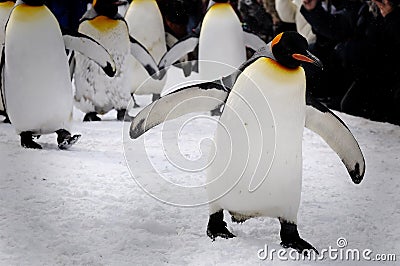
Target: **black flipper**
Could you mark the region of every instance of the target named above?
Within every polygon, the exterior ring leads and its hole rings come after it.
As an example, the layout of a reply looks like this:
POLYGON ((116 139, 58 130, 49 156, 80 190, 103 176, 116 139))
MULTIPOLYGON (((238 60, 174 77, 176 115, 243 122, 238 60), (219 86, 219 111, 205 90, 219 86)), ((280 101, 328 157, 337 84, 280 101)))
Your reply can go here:
POLYGON ((130 129, 130 137, 136 139, 148 130, 163 122, 182 116, 189 113, 196 112, 209 111, 214 109, 225 102, 229 93, 221 83, 219 80, 214 82, 207 82, 189 86, 180 89, 162 97, 144 108, 132 121, 130 129), (184 108, 179 108, 178 113, 175 108, 178 106, 183 107, 184 108), (196 103, 192 101, 196 99, 196 103), (171 111, 176 111, 172 113, 171 111))
POLYGON ((69 148, 78 141, 81 136, 82 135, 77 134, 72 136, 68 131, 64 129, 61 129, 56 131, 57 135, 57 140, 59 149, 64 150, 69 148))
POLYGON ((223 209, 209 216, 209 221, 207 227, 207 236, 209 236, 214 242, 215 238, 219 237, 227 239, 236 237, 235 235, 230 232, 227 228, 227 224, 226 223, 223 219, 223 209))
POLYGON ((70 72, 70 79, 72 80, 73 78, 76 66, 75 52, 73 50, 69 52, 68 56, 68 60, 70 72))
POLYGON ((357 141, 352 134, 344 122, 324 105, 309 95, 307 96, 306 117, 305 126, 322 137, 325 141, 336 153, 340 158, 345 166, 352 180, 355 184, 359 184, 362 180, 365 173, 365 159, 357 141))
POLYGON ((292 248, 303 254, 308 255, 308 251, 312 250, 319 254, 319 252, 309 243, 301 238, 299 234, 297 229, 297 225, 293 223, 290 223, 282 219, 279 219, 281 224, 280 236, 281 238, 281 246, 285 248, 292 248))
POLYGON ((141 43, 131 36, 130 37, 131 49, 131 53, 142 65, 153 79, 157 79, 161 80, 165 75, 164 71, 159 72, 158 69, 159 71, 157 64, 154 59, 148 51, 141 43))
POLYGON ((1 52, 0 57, 1 55, 0 64, 0 96, 1 104, 4 110, 0 109, 1 114, 0 112, 0 114, 6 117, 7 120, 8 118, 8 116, 6 110, 5 94, 4 81, 4 74, 5 56, 5 52, 4 45, 0 44, 1 46, 1 52))
POLYGON ((99 65, 108 76, 112 77, 115 75, 116 71, 115 63, 111 56, 105 48, 95 40, 88 36, 78 32, 72 32, 71 31, 63 33, 64 44, 66 49, 77 51, 95 62, 99 65))
MULTIPOLYGON (((196 47, 197 47, 199 42, 199 38, 198 37, 193 35, 190 35, 185 38, 179 41, 172 46, 171 49, 166 52, 161 59, 159 63, 158 68, 161 70, 167 68, 176 62, 184 56, 190 52, 194 51, 196 47)), ((187 73, 185 73, 186 77, 187 73)), ((184 70, 187 71, 188 69, 184 70)))

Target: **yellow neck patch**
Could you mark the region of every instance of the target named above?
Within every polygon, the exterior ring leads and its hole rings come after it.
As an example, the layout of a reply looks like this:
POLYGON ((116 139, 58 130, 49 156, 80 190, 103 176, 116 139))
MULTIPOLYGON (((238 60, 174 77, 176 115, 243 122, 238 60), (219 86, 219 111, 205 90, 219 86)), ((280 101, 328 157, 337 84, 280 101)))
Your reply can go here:
POLYGON ((120 21, 118 20, 111 19, 105 16, 98 16, 88 22, 95 28, 100 31, 105 32, 112 30, 118 25, 120 21))
POLYGON ((42 19, 49 16, 52 13, 44 6, 31 6, 24 4, 20 4, 22 5, 19 5, 14 9, 12 13, 12 17, 18 21, 28 22, 31 21, 42 19))
POLYGON ((4 2, 0 3, 0 8, 11 8, 13 7, 15 3, 11 1, 6 1, 8 2, 4 2))
POLYGON ((281 74, 286 75, 289 73, 294 73, 298 72, 301 68, 302 67, 298 67, 293 69, 285 67, 280 64, 274 60, 273 60, 269 58, 263 57, 256 61, 260 66, 261 68, 265 68, 264 67, 269 69, 269 71, 273 71, 276 75, 280 75, 281 74))
POLYGON ((211 6, 209 11, 210 11, 213 10, 211 11, 221 12, 229 10, 230 11, 232 10, 232 6, 228 3, 216 3, 212 6, 211 6))

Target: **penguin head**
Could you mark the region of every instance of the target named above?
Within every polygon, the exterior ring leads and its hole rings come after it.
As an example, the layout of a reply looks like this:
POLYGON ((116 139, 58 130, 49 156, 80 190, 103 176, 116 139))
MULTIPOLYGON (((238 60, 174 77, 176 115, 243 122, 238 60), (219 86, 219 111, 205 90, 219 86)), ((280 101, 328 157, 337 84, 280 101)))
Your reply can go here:
POLYGON ((118 7, 119 5, 123 5, 127 3, 126 1, 110 0, 94 0, 92 4, 93 7, 97 13, 97 14, 109 17, 111 18, 117 15, 118 11, 118 7))
POLYGON ((9 2, 17 2, 14 0, 0 0, 0 3, 9 2))
POLYGON ((41 6, 45 4, 45 0, 23 0, 22 2, 28 5, 33 6, 41 6))
POLYGON ((271 50, 278 63, 285 67, 293 69, 298 67, 305 62, 310 63, 322 68, 322 64, 320 60, 315 56, 311 54, 308 50, 308 45, 307 41, 303 36, 298 33, 294 31, 289 31, 278 34, 271 42, 271 50))

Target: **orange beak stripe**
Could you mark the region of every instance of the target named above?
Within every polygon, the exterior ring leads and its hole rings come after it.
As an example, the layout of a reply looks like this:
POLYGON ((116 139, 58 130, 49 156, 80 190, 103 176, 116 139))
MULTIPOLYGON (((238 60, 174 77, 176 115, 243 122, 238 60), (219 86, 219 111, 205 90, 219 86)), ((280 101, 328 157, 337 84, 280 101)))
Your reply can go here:
POLYGON ((312 59, 304 55, 300 54, 293 54, 292 57, 297 60, 306 62, 310 63, 314 63, 316 62, 312 59))

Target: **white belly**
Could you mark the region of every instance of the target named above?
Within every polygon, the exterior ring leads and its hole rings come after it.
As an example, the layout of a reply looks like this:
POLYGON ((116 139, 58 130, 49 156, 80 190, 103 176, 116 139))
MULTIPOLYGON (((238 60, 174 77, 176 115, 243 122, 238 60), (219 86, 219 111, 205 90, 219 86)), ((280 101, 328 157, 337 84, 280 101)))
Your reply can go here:
POLYGON ((29 131, 39 134, 51 133, 61 128, 67 128, 72 115, 72 87, 69 78, 69 69, 64 44, 58 24, 55 18, 46 7, 31 7, 24 5, 19 5, 12 13, 6 30, 5 83, 6 102, 11 122, 18 132, 29 131))
POLYGON ((266 67, 269 63, 269 59, 260 59, 245 71, 255 83, 242 74, 231 92, 221 118, 216 134, 216 157, 210 168, 208 175, 208 192, 210 201, 216 200, 212 204, 220 208, 250 217, 258 216, 283 217, 290 221, 296 221, 300 198, 301 188, 302 154, 302 138, 305 115, 305 89, 304 74, 301 68, 293 72, 292 77, 287 78, 266 67))
POLYGON ((206 80, 214 80, 232 73, 246 60, 246 53, 243 36, 243 31, 239 20, 230 4, 219 4, 217 3, 208 11, 203 21, 200 35, 199 46, 199 72, 202 78, 206 80), (214 64, 208 61, 219 62, 214 64))
POLYGON ((113 109, 126 109, 131 98, 130 92, 131 92, 133 80, 133 73, 131 73, 131 66, 128 59, 130 52, 130 45, 127 26, 123 21, 111 19, 101 16, 89 21, 82 22, 79 28, 79 32, 83 33, 95 39, 106 48, 113 58, 116 65, 117 72, 114 77, 110 77, 105 74, 101 67, 86 57, 77 53, 76 58, 76 69, 74 79, 76 89, 75 98, 75 105, 85 113, 92 112, 103 114, 113 109))
MULTIPOLYGON (((132 36, 145 46, 156 62, 157 64, 167 50, 166 45, 164 28, 161 14, 155 0, 134 0, 130 5, 125 17, 129 27, 129 31, 132 36)), ((160 94, 166 82, 166 77, 160 81, 152 80, 142 65, 135 58, 131 57, 131 59, 133 66, 133 70, 134 80, 132 92, 136 94, 149 94, 153 93, 160 94), (145 81, 145 84, 141 84, 145 81)))

